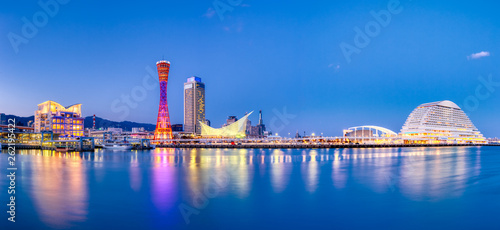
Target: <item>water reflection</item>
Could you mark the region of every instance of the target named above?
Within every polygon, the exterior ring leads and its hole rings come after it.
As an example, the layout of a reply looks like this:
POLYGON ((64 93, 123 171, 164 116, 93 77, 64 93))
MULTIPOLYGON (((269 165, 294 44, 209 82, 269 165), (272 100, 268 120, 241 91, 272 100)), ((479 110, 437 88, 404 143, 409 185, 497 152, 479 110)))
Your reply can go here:
POLYGON ((174 166, 175 158, 175 149, 155 149, 153 152, 153 156, 154 162, 153 167, 150 168, 152 176, 151 187, 151 196, 153 203, 159 211, 163 212, 167 211, 175 205, 176 199, 177 182, 176 180, 177 172, 174 166))
POLYGON ((318 182, 318 161, 321 161, 320 162, 324 160, 324 154, 319 156, 317 150, 311 150, 307 157, 306 154, 308 152, 303 152, 303 161, 304 161, 301 167, 302 171, 302 174, 305 181, 306 187, 307 190, 312 193, 316 190, 318 182))
POLYGON ((88 198, 87 175, 85 167, 82 163, 82 156, 78 153, 63 153, 52 151, 45 150, 41 151, 22 151, 21 154, 32 154, 31 166, 32 174, 30 178, 32 182, 31 189, 31 195, 34 199, 34 206, 40 216, 40 219, 49 226, 56 228, 64 228, 69 227, 72 222, 82 222, 86 220, 88 204, 88 198))
POLYGON ((417 200, 429 198, 434 199, 438 199, 446 197, 456 197, 462 195, 468 179, 479 173, 480 167, 477 167, 476 161, 480 161, 480 154, 472 159, 468 150, 464 148, 444 148, 442 149, 434 149, 431 153, 420 151, 411 153, 412 157, 402 158, 402 164, 400 175, 401 175, 398 186, 403 194, 408 197, 417 200))
POLYGON ((138 159, 138 153, 136 150, 131 156, 129 171, 130 177, 129 175, 130 182, 130 186, 133 190, 137 192, 141 190, 143 177, 138 159))
POLYGON ((331 189, 339 191, 355 186, 377 194, 397 194, 412 200, 436 200, 462 196, 470 183, 481 174, 481 148, 459 147, 445 148, 411 148, 363 149, 273 149, 157 149, 150 151, 107 152, 101 149, 93 153, 57 153, 53 151, 25 150, 20 152, 21 158, 30 173, 27 187, 34 201, 33 205, 43 222, 52 227, 65 228, 86 220, 89 214, 89 197, 100 191, 89 189, 89 184, 97 184, 98 189, 107 188, 115 181, 125 181, 131 193, 151 201, 156 212, 163 213, 176 209, 179 202, 185 202, 198 208, 200 195, 211 198, 216 197, 234 196, 240 199, 245 199, 263 191, 281 194, 285 192, 304 192, 312 196, 322 189, 331 189), (207 192, 207 188, 216 188, 216 192, 207 192), (111 178, 105 174, 112 175, 119 178, 111 178))
MULTIPOLYGON (((271 170, 271 185, 275 193, 280 193, 284 191, 288 183, 290 178, 291 168, 290 161, 291 163, 290 155, 286 155, 282 150, 276 149, 271 151, 271 155, 267 156, 269 159, 271 170)), ((266 162, 265 158, 263 162, 266 162)))
POLYGON ((233 174, 229 176, 234 178, 237 193, 241 199, 242 198, 246 197, 250 191, 250 187, 251 183, 250 183, 253 177, 253 170, 250 170, 249 165, 253 163, 253 153, 246 149, 238 150, 238 159, 233 163, 238 170, 233 170, 233 174))
POLYGON ((343 165, 341 162, 343 159, 343 154, 342 156, 339 150, 335 150, 332 159, 332 169, 333 167, 332 174, 333 184, 337 189, 341 189, 345 187, 347 182, 347 170, 343 165))
MULTIPOLYGON (((319 185, 319 177, 322 172, 320 167, 323 163, 331 162, 331 170, 332 185, 338 189, 342 189, 349 183, 358 183, 363 184, 375 192, 380 193, 393 192, 396 187, 403 195, 416 199, 424 197, 432 197, 437 198, 447 195, 447 191, 452 190, 454 194, 460 195, 471 170, 467 164, 465 154, 467 149, 458 150, 453 148, 427 148, 395 149, 354 149, 310 150, 283 150, 279 149, 269 150, 201 150, 197 149, 189 150, 180 153, 185 160, 181 162, 186 168, 186 179, 188 183, 188 190, 202 193, 204 186, 212 184, 210 175, 217 177, 224 177, 227 173, 231 179, 232 191, 241 197, 247 197, 251 189, 255 174, 253 165, 258 164, 256 168, 261 177, 270 176, 270 185, 275 193, 280 193, 286 190, 291 179, 293 167, 300 167, 301 177, 306 190, 312 193, 316 191, 319 185), (269 175, 266 175, 266 168, 269 168, 269 175), (450 182, 450 178, 454 179, 450 182)), ((479 164, 475 163, 474 175, 478 173, 479 164)), ((479 153, 475 162, 480 159, 479 153)))

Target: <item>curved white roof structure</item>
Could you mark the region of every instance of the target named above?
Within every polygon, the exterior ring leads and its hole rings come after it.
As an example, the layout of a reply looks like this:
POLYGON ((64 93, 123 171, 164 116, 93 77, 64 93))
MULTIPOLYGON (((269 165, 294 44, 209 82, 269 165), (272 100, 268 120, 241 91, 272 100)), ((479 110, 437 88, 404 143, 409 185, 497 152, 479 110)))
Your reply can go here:
POLYGON ((397 133, 389 129, 383 127, 368 125, 366 126, 359 126, 348 128, 348 130, 374 130, 374 131, 383 133, 389 136, 397 136, 397 133))
POLYGON ((452 108, 456 109, 460 109, 460 107, 453 102, 448 100, 445 100, 443 101, 434 102, 430 103, 426 103, 419 106, 420 107, 440 106, 452 108))
POLYGON ((252 114, 254 112, 252 111, 237 121, 227 126, 218 129, 214 128, 211 127, 201 122, 200 121, 201 127, 201 135, 207 137, 207 136, 212 137, 216 137, 237 138, 243 138, 247 135, 245 133, 248 116, 252 114))
POLYGON ((63 106, 60 104, 56 102, 52 101, 49 100, 42 103, 38 104, 38 110, 42 112, 42 113, 46 113, 50 112, 55 113, 58 111, 66 112, 70 112, 75 113, 81 116, 81 108, 82 104, 76 104, 68 106, 63 106))
POLYGON ((407 119, 401 130, 403 136, 425 139, 435 142, 448 141, 460 143, 481 143, 485 142, 485 139, 460 107, 451 101, 446 100, 442 101, 423 104, 414 109, 407 119))

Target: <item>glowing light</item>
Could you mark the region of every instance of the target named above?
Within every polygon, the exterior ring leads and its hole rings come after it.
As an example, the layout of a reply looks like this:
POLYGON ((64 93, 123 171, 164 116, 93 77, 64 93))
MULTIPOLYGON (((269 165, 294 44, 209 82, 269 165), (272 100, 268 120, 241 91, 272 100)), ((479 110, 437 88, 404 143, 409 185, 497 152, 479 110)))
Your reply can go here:
POLYGON ((160 83, 160 100, 158 114, 157 122, 154 136, 154 140, 168 140, 173 138, 170 120, 167 99, 167 86, 170 63, 164 60, 157 62, 157 67, 160 83))
POLYGON ((254 112, 252 111, 239 120, 229 125, 222 128, 216 129, 211 127, 207 125, 202 122, 200 122, 201 128, 201 135, 203 136, 230 137, 243 138, 247 135, 245 133, 248 116, 249 116, 254 112))

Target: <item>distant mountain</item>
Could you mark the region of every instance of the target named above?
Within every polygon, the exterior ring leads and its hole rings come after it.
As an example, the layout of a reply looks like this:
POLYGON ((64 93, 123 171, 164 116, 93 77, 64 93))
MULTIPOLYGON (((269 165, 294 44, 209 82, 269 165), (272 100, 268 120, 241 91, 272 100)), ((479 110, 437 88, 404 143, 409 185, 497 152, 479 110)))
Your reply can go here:
POLYGON ((21 117, 13 115, 6 115, 6 122, 8 122, 8 119, 15 119, 16 123, 16 126, 28 126, 28 122, 30 121, 34 122, 34 116, 26 117, 21 117))
MULTIPOLYGON (((110 127, 113 128, 121 128, 125 131, 130 131, 135 127, 143 127, 145 130, 150 131, 154 131, 157 125, 145 123, 139 123, 128 121, 118 122, 112 121, 98 117, 96 117, 96 129, 102 128, 105 129, 110 127)), ((89 117, 85 117, 84 124, 84 128, 92 128, 93 124, 93 117, 91 116, 87 116, 89 117)))
MULTIPOLYGON (((96 129, 102 128, 105 129, 109 127, 116 128, 121 128, 125 131, 131 131, 135 127, 142 127, 148 131, 154 131, 156 127, 154 124, 140 123, 133 122, 129 121, 118 122, 112 121, 98 117, 96 117, 96 129)), ((6 115, 6 119, 16 119, 16 126, 27 126, 29 121, 34 122, 34 116, 26 117, 21 117, 13 115, 6 115)), ((84 128, 92 128, 93 124, 93 119, 92 115, 84 118, 84 128)))

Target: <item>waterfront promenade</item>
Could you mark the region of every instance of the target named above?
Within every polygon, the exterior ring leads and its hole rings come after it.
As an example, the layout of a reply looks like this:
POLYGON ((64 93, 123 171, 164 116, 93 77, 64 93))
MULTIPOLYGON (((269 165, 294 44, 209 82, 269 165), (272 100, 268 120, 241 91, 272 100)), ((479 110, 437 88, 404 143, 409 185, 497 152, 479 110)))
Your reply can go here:
POLYGON ((439 147, 462 146, 500 146, 500 144, 331 144, 327 143, 303 144, 271 143, 273 144, 268 143, 260 144, 256 143, 236 144, 211 144, 199 143, 197 144, 169 144, 157 145, 157 147, 174 148, 238 148, 261 149, 303 149, 326 148, 383 148, 406 147, 439 147))
MULTIPOLYGON (((206 148, 215 149, 219 148, 222 149, 226 148, 237 149, 245 149, 243 148, 252 149, 304 149, 327 148, 383 148, 425 147, 439 147, 462 146, 500 146, 500 144, 351 144, 312 143, 237 143, 171 143, 167 144, 162 144, 155 146, 158 148, 206 148)), ((16 144, 16 149, 37 149, 56 150, 53 148, 49 148, 34 144, 16 144)), ((95 150, 86 148, 81 151, 93 151, 95 150)), ((3 145, 2 148, 7 148, 7 145, 3 145)), ((101 146, 95 146, 95 148, 101 148, 101 146)))

